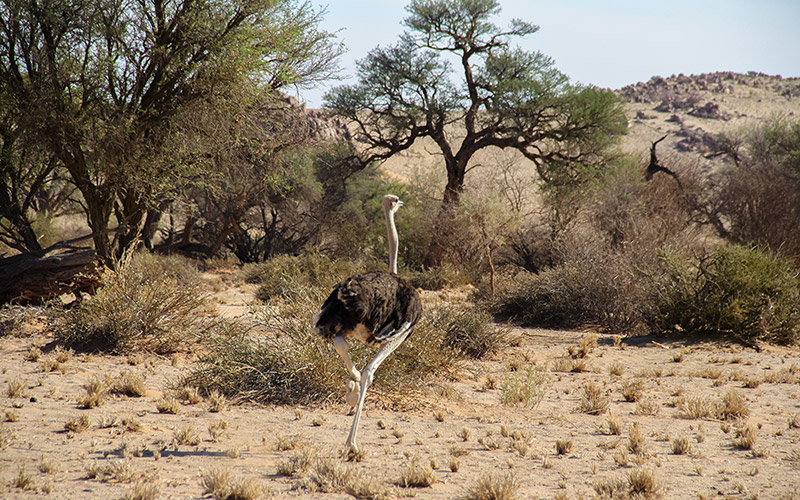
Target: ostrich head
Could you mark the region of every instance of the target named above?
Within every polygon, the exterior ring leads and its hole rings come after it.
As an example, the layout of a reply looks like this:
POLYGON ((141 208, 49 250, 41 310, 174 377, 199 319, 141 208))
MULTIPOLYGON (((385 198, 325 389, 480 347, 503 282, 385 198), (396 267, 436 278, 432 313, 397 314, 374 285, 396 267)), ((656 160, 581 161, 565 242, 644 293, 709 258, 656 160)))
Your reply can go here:
POLYGON ((389 211, 393 214, 397 212, 400 207, 403 206, 403 202, 395 195, 389 194, 384 196, 383 201, 383 206, 385 210, 389 211))

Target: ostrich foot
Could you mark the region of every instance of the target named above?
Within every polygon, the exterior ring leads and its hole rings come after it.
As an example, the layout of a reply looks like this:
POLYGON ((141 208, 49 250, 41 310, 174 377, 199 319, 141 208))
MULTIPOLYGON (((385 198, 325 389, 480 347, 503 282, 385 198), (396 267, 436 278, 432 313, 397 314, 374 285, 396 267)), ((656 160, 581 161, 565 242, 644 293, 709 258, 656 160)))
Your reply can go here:
POLYGON ((347 392, 346 395, 346 400, 347 404, 351 407, 355 407, 358 403, 360 392, 360 386, 359 382, 350 377, 346 383, 347 392))
POLYGON ((365 456, 363 451, 359 450, 356 445, 347 445, 343 451, 342 457, 347 461, 354 462, 362 462, 365 456))

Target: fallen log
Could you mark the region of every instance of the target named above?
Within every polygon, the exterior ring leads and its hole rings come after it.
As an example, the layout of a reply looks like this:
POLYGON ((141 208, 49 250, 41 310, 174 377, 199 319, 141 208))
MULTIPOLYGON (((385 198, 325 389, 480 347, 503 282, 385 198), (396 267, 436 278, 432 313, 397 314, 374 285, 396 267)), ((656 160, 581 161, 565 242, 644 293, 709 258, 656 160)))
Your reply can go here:
POLYGON ((48 256, 40 256, 25 254, 0 259, 0 304, 12 303, 17 304, 35 304, 68 293, 74 293, 77 297, 83 292, 93 294, 102 283, 100 273, 101 266, 94 250, 81 250, 48 256))

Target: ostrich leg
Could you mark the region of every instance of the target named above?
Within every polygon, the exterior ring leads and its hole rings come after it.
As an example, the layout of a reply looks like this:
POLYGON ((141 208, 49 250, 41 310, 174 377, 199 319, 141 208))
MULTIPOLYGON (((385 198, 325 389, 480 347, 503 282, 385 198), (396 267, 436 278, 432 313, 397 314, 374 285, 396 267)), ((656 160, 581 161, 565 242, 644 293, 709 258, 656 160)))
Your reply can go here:
POLYGON ((375 372, 382 362, 386 359, 403 343, 410 333, 412 325, 407 322, 402 324, 395 335, 394 335, 380 348, 375 357, 364 369, 360 377, 361 389, 356 408, 353 423, 346 444, 348 451, 352 453, 358 453, 357 436, 361 412, 365 401, 366 392, 373 380, 375 372))

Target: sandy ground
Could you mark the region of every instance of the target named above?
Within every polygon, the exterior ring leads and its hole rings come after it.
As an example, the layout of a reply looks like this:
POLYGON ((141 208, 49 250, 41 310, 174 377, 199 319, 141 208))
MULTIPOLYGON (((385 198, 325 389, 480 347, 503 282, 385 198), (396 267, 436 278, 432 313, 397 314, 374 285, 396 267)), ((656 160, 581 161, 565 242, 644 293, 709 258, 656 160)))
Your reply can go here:
MULTIPOLYGON (((233 481, 249 480, 274 498, 351 498, 342 488, 328 493, 308 491, 309 473, 288 476, 278 474, 279 465, 305 453, 320 456, 386 498, 463 498, 482 475, 513 474, 518 486, 515 498, 594 498, 598 487, 642 470, 656 480, 663 498, 800 498, 800 362, 797 351, 772 346, 758 352, 735 345, 712 343, 678 343, 662 338, 617 339, 601 334, 585 358, 564 357, 591 333, 515 329, 520 344, 486 360, 469 364, 458 381, 441 383, 404 412, 373 405, 364 413, 359 437, 365 458, 359 463, 343 462, 340 453, 351 423, 344 404, 327 407, 289 407, 234 405, 213 413, 208 401, 181 405, 178 414, 158 413, 157 403, 192 366, 191 356, 174 357, 61 354, 61 369, 48 372, 48 362, 60 354, 46 351, 37 361, 26 360, 31 345, 44 346, 51 340, 46 331, 27 337, 0 337, 0 405, 0 498, 114 499, 119 498, 208 498, 200 477, 211 470, 228 471, 233 481), (142 397, 109 396, 97 409, 80 409, 77 401, 87 393, 83 386, 98 376, 119 377, 125 371, 144 375, 148 392, 142 397), (533 409, 501 404, 502 384, 512 370, 525 370, 534 365, 549 376, 543 401, 533 409), (738 420, 683 418, 680 409, 687 401, 719 403, 731 390, 745 398, 748 415, 738 420), (592 381, 608 399, 608 410, 596 416, 579 411, 584 386, 592 381), (436 482, 427 487, 401 487, 403 473, 413 461, 435 470, 436 482), (735 447, 736 430, 748 425, 755 431, 755 443, 750 450, 735 447), (642 394, 638 402, 626 402, 621 389, 639 379, 642 394), (644 441, 643 453, 630 450, 632 425, 637 424, 644 441), (674 454, 672 443, 683 436, 689 443, 686 453, 674 454), (64 425, 88 418, 88 429, 67 431, 64 425), (620 435, 611 434, 609 421, 620 424, 620 435)), ((250 289, 235 286, 216 292, 217 307, 226 317, 249 315, 250 289)))

